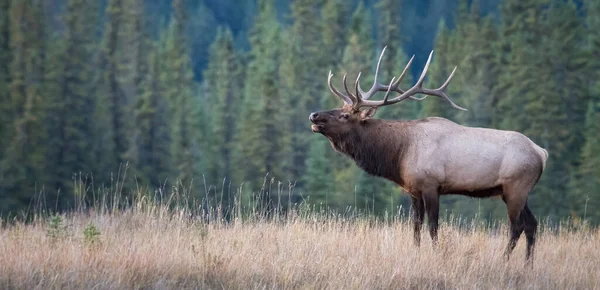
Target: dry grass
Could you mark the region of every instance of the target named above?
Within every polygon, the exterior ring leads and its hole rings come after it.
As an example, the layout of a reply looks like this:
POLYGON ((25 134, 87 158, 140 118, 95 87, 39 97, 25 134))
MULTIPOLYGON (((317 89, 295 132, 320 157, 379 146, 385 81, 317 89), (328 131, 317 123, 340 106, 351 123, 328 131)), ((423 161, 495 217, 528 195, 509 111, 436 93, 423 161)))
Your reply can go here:
POLYGON ((533 270, 524 266, 524 241, 522 237, 509 263, 502 260, 502 253, 507 242, 506 230, 494 231, 477 227, 461 230, 446 223, 441 227, 439 247, 434 250, 425 231, 422 248, 414 248, 412 241, 412 227, 405 221, 375 223, 360 219, 346 220, 338 217, 320 218, 315 215, 287 218, 283 221, 236 220, 228 224, 196 221, 183 211, 170 211, 162 207, 134 209, 112 213, 87 212, 65 216, 62 224, 51 226, 46 218, 29 223, 6 226, 0 230, 0 289, 273 289, 493 289, 600 289, 600 230, 542 229, 538 242, 533 270), (100 231, 100 236, 85 238, 84 231, 91 223, 100 231))

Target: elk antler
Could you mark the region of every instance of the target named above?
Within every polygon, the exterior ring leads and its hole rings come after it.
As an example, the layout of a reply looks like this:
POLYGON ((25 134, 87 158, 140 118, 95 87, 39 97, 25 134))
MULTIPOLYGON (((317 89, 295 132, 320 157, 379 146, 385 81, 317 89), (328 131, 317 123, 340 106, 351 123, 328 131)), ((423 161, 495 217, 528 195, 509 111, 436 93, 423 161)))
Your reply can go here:
POLYGON ((465 111, 467 110, 455 104, 447 95, 445 91, 449 84, 456 70, 456 66, 450 75, 443 85, 437 89, 431 89, 423 88, 423 83, 433 55, 432 50, 421 75, 416 84, 407 91, 400 89, 399 86, 414 59, 414 56, 411 58, 398 78, 393 78, 389 85, 384 85, 378 82, 379 71, 382 58, 385 52, 386 47, 384 47, 378 61, 376 69, 374 81, 372 87, 366 92, 362 90, 359 83, 361 74, 359 73, 355 82, 355 94, 353 95, 349 90, 346 83, 346 74, 343 79, 345 88, 347 95, 345 95, 334 88, 331 82, 332 75, 330 71, 328 82, 330 89, 334 94, 342 99, 346 104, 351 105, 357 110, 363 107, 377 107, 389 105, 408 99, 417 100, 419 101, 424 99, 428 96, 436 96, 448 102, 453 108, 465 111), (378 92, 386 92, 384 99, 380 101, 374 101, 368 100, 378 92), (389 100, 389 95, 392 91, 401 94, 389 100), (413 97, 417 94, 424 94, 424 97, 413 97))

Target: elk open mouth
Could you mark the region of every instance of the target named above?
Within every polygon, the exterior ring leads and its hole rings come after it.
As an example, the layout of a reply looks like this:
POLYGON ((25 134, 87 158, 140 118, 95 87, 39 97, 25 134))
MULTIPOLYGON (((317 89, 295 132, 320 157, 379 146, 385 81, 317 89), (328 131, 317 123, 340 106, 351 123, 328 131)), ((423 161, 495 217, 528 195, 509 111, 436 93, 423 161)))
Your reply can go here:
POLYGON ((310 126, 312 127, 311 128, 314 133, 320 133, 323 126, 322 125, 314 124, 310 126))

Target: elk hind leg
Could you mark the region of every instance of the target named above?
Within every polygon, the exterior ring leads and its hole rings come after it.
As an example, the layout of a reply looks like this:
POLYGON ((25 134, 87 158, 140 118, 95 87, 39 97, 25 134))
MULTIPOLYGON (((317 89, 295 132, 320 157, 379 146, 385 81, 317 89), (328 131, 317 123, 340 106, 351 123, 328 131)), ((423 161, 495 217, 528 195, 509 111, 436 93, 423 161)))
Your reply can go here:
POLYGON ((437 245, 438 234, 439 208, 439 196, 436 190, 429 192, 424 192, 423 196, 425 207, 427 213, 428 221, 428 226, 431 238, 434 246, 437 245))
POLYGON ((521 198, 512 198, 504 194, 503 199, 507 206, 508 217, 510 226, 510 235, 508 244, 504 253, 505 258, 508 260, 518 241, 521 235, 525 229, 524 218, 524 206, 525 202, 521 202, 521 198))
POLYGON ((538 223, 536 219, 530 210, 526 203, 521 215, 523 217, 524 229, 527 241, 526 262, 532 264, 533 262, 533 255, 534 251, 537 232, 538 223))

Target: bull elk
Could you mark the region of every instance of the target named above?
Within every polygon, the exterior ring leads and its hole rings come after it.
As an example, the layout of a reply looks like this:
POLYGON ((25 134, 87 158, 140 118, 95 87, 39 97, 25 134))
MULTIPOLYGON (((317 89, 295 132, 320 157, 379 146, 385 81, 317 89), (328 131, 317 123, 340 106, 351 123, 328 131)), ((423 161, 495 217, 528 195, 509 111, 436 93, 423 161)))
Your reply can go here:
POLYGON ((534 143, 529 138, 518 132, 462 126, 444 118, 432 117, 416 120, 385 120, 372 118, 379 107, 395 104, 407 100, 421 101, 428 96, 439 97, 456 109, 466 110, 453 102, 445 92, 457 67, 439 89, 424 89, 423 84, 432 56, 432 51, 418 80, 414 86, 405 91, 399 87, 414 58, 410 60, 398 78, 393 78, 388 86, 378 82, 379 69, 385 48, 379 58, 372 87, 366 92, 361 89, 359 72, 352 91, 348 87, 345 74, 343 80, 345 93, 340 92, 331 84, 332 72, 328 77, 328 84, 332 93, 345 103, 341 108, 311 113, 309 118, 312 123, 311 130, 328 138, 333 148, 354 160, 359 167, 370 174, 390 180, 404 189, 412 199, 412 220, 414 227, 414 243, 419 246, 421 229, 426 211, 429 231, 434 244, 437 240, 440 195, 457 194, 480 198, 500 196, 506 204, 510 226, 510 238, 504 255, 508 259, 523 231, 527 240, 526 261, 532 262, 537 229, 537 221, 527 205, 528 194, 538 181, 544 169, 548 155, 547 151, 534 143), (382 100, 369 100, 378 92, 386 92, 382 100), (396 97, 390 97, 391 92, 398 93, 396 97), (421 93, 422 97, 414 96, 421 93))

